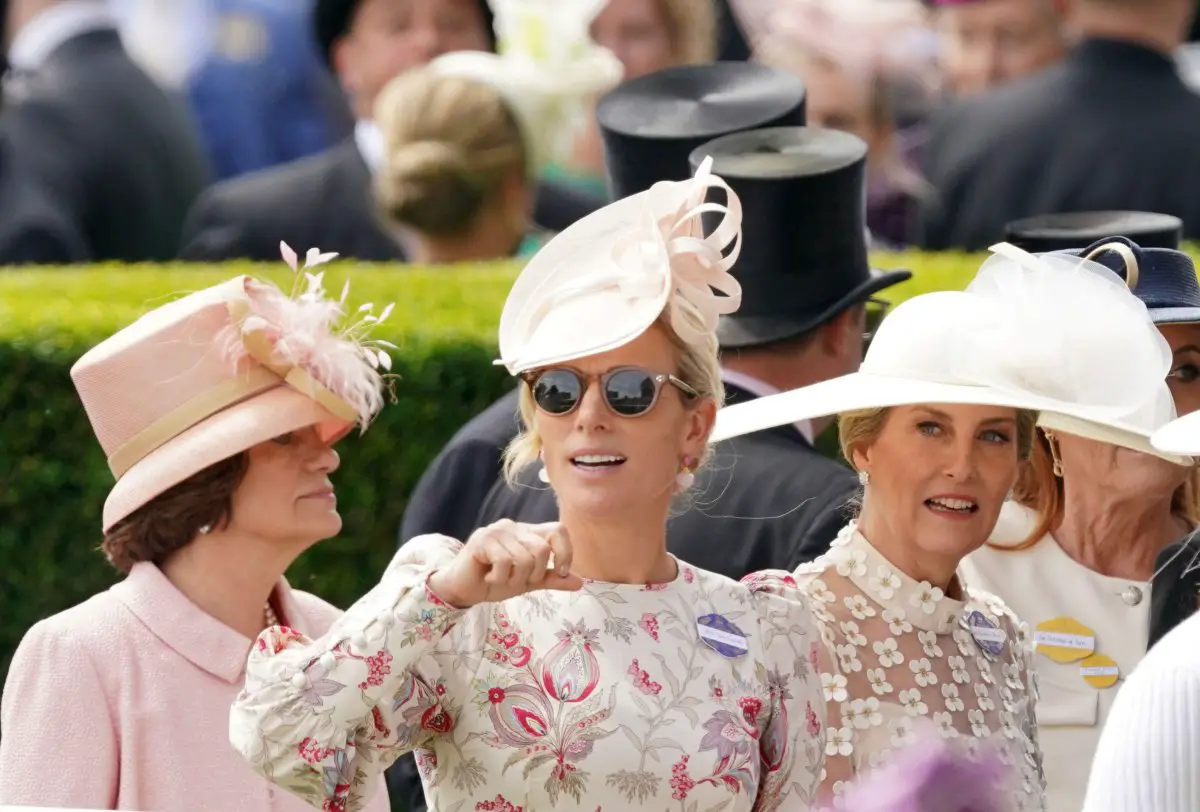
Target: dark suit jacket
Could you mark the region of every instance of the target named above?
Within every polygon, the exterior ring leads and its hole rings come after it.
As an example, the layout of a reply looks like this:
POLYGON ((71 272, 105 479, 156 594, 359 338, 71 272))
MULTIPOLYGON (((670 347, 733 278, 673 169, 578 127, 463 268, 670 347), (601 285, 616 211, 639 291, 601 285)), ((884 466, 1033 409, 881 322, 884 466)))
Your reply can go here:
POLYGON ((182 100, 166 93, 129 58, 115 29, 102 29, 80 34, 55 49, 39 69, 6 85, 0 132, 0 263, 63 263, 89 261, 164 261, 175 257, 187 211, 208 182, 210 172, 195 124, 182 100))
MULTIPOLYGON (((848 518, 847 504, 859 489, 857 479, 849 469, 814 450, 793 427, 780 427, 719 444, 694 489, 697 503, 668 522, 668 546, 671 552, 695 566, 735 578, 766 568, 792 569, 824 552, 848 518)), ((515 490, 498 477, 498 464, 493 484, 473 526, 483 526, 504 517, 525 522, 553 521, 559 513, 551 490, 536 478, 536 466, 526 470, 515 490)), ((404 799, 413 812, 424 812, 427 808, 414 758, 406 757, 395 762, 388 775, 390 795, 404 799)), ((459 503, 453 490, 440 492, 438 512, 456 522, 464 519, 477 493, 473 479, 468 479, 470 496, 459 503)), ((500 407, 478 427, 476 438, 503 427, 515 410, 515 397, 509 396, 483 414, 500 407)), ((488 463, 492 454, 484 442, 476 446, 470 463, 465 450, 456 467, 488 463)), ((736 387, 727 386, 727 403, 743 402, 754 396, 736 387)), ((470 424, 459 435, 467 435, 470 424)))
POLYGON ((1192 535, 1165 548, 1157 557, 1155 569, 1157 574, 1152 583, 1151 596, 1149 647, 1153 646, 1169 632, 1200 609, 1200 539, 1192 535))
MULTIPOLYGON (((281 239, 300 252, 315 246, 356 260, 381 262, 405 259, 402 247, 386 231, 375 209, 369 171, 353 137, 310 158, 255 172, 215 184, 199 200, 188 217, 180 257, 187 260, 217 262, 231 259, 278 260, 281 239)), ((539 187, 534 220, 543 228, 557 232, 602 206, 605 202, 556 184, 542 183, 539 187)))
POLYGON ((1200 98, 1183 84, 1172 58, 1133 43, 1095 38, 1081 43, 1059 65, 951 106, 935 117, 929 142, 926 148, 924 172, 937 193, 922 214, 919 239, 923 247, 936 250, 952 248, 980 250, 1004 238, 1004 224, 1019 218, 1048 213, 1112 209, 1162 212, 1182 218, 1186 237, 1200 237, 1200 111, 1200 98))
POLYGON ((492 487, 501 477, 503 450, 519 431, 518 397, 519 389, 514 389, 471 420, 456 433, 424 472, 411 496, 402 520, 399 540, 401 544, 416 536, 432 533, 442 534, 464 541, 478 527, 477 518, 492 487))

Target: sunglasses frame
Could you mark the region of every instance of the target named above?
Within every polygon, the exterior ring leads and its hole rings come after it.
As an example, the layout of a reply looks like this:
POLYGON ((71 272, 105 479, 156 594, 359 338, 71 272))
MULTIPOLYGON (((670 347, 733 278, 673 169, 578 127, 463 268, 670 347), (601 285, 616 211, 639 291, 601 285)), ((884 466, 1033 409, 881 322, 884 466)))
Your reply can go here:
POLYGON ((579 407, 593 382, 598 382, 605 393, 602 399, 607 409, 619 418, 635 419, 650 413, 656 405, 665 386, 669 384, 674 386, 689 400, 698 399, 700 395, 694 388, 673 374, 665 373, 658 373, 633 365, 624 365, 596 374, 587 374, 575 368, 561 365, 523 373, 519 376, 528 387, 535 406, 541 413, 554 417, 563 417, 574 413, 579 407), (609 400, 606 393, 608 383, 614 375, 631 371, 641 373, 647 376, 655 385, 653 398, 645 409, 635 414, 628 414, 618 411, 609 400), (561 412, 548 411, 539 403, 535 393, 535 388, 540 379, 551 372, 567 372, 575 376, 581 387, 580 394, 569 410, 561 412))

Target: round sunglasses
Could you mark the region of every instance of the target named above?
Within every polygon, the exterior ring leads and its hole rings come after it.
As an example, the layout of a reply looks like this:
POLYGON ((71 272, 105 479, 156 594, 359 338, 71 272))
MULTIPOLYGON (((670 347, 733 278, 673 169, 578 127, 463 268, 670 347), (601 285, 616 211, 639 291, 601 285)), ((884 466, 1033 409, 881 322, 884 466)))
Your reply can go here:
POLYGON ((620 367, 598 375, 588 375, 570 368, 559 367, 528 373, 522 377, 530 388, 533 399, 538 409, 552 416, 563 416, 571 413, 577 408, 592 381, 600 382, 606 406, 615 414, 622 417, 636 417, 646 414, 655 405, 664 386, 671 383, 689 399, 698 398, 700 393, 679 378, 670 374, 656 373, 635 367, 620 367))

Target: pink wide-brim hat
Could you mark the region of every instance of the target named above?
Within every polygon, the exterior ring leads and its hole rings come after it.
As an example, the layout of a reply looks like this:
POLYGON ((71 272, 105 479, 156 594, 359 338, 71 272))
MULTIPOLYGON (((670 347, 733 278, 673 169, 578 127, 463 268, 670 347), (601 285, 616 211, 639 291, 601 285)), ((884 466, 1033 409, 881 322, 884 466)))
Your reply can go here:
MULTIPOLYGON (((335 333, 331 329, 341 314, 341 304, 324 298, 319 276, 309 275, 309 291, 290 299, 273 285, 243 275, 159 307, 88 351, 71 369, 71 376, 116 481, 105 502, 102 520, 103 533, 174 486, 209 467, 275 437, 315 425, 323 441, 334 443, 358 424, 365 428, 382 404, 379 350, 335 333)), ((316 255, 322 261, 334 255, 316 255)))

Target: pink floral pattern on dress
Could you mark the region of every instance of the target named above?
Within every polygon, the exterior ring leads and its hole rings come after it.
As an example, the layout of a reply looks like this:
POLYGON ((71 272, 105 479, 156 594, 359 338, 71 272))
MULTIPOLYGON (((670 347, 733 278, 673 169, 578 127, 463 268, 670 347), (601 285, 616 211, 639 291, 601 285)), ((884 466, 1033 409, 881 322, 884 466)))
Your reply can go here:
POLYGON ((519 812, 552 808, 581 812, 610 809, 744 812, 807 808, 816 800, 826 744, 814 707, 821 702, 821 687, 809 656, 818 639, 813 619, 803 603, 681 564, 679 577, 667 584, 632 586, 589 581, 579 593, 540 592, 459 612, 428 591, 428 575, 449 560, 461 546, 443 537, 427 537, 407 543, 376 588, 354 605, 325 638, 314 641, 276 628, 263 633, 248 663, 245 688, 231 712, 231 741, 256 770, 321 809, 360 810, 370 783, 402 753, 414 750, 431 807, 450 812, 519 812), (746 635, 749 652, 727 658, 699 637, 697 618, 717 613, 746 635))

